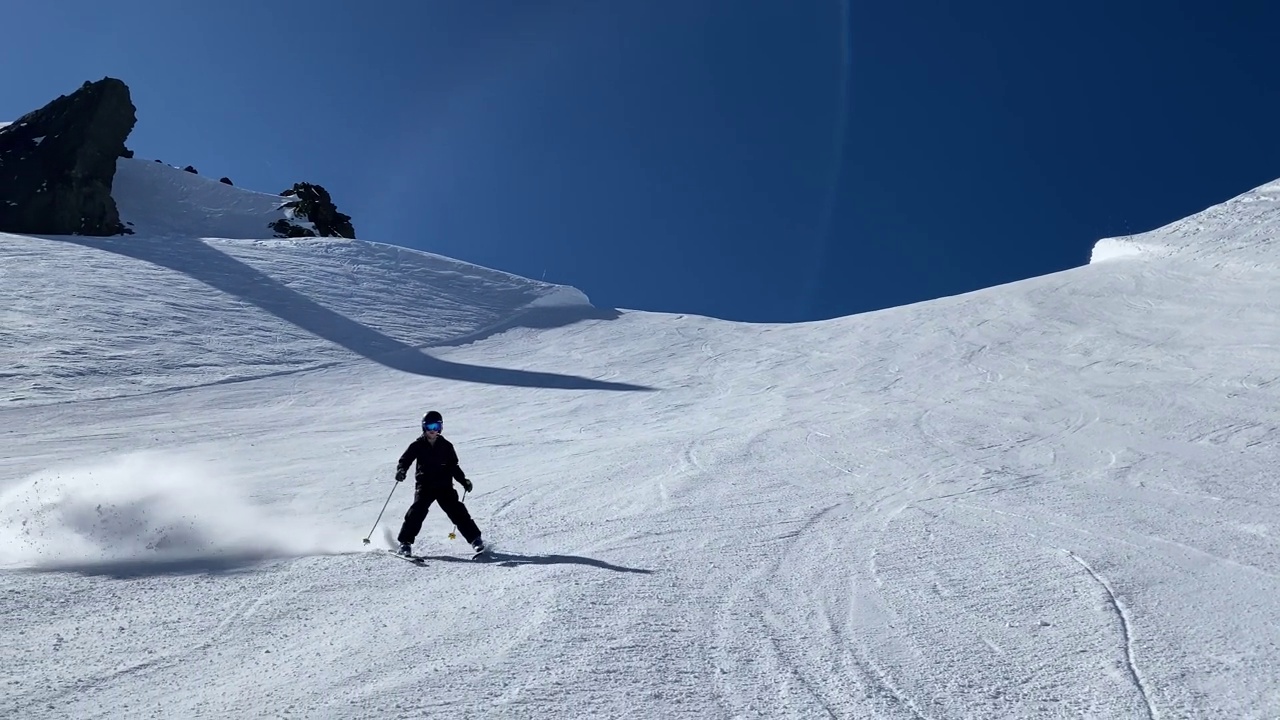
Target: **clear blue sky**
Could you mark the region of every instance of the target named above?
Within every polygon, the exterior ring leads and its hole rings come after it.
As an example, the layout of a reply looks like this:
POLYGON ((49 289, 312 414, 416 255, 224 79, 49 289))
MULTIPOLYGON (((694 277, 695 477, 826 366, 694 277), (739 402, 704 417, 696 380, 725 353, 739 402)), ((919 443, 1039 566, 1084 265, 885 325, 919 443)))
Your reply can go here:
POLYGON ((1154 228, 1280 176, 1280 89, 1273 77, 1280 13, 1277 3, 1093 0, 1071 3, 815 0, 576 0, 221 2, 60 1, 10 6, 0 57, 0 119, 12 119, 94 78, 117 76, 130 85, 140 118, 129 144, 138 154, 274 193, 301 179, 325 185, 365 239, 416 247, 519 274, 578 286, 599 306, 695 313, 755 322, 822 319, 949 295, 1085 264, 1095 239, 1154 228))

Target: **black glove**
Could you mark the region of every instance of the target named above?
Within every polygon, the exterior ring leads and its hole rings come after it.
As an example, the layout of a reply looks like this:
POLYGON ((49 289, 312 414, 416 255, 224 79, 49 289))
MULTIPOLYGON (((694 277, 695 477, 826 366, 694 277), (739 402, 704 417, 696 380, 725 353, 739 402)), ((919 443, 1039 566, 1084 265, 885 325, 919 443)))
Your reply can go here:
POLYGON ((402 469, 398 469, 395 476, 395 481, 399 482, 403 481, 406 477, 406 470, 402 469))
POLYGON ((473 484, 471 480, 466 478, 463 478, 457 481, 461 484, 465 491, 471 492, 473 488, 473 484))

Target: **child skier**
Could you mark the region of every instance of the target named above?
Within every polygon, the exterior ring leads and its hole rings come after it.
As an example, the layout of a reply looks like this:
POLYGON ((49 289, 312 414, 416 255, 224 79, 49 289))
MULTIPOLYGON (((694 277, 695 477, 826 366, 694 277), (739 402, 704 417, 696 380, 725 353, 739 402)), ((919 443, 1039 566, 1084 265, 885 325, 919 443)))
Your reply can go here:
POLYGON ((481 532, 460 499, 451 481, 456 480, 468 493, 474 487, 462 470, 453 444, 442 435, 443 419, 440 413, 434 410, 426 413, 422 422, 423 433, 411 443, 399 459, 395 477, 398 482, 405 479, 409 465, 416 461, 415 480, 416 484, 414 501, 406 514, 398 538, 401 555, 411 555, 412 545, 427 515, 431 502, 436 502, 478 554, 485 550, 481 537, 481 532))

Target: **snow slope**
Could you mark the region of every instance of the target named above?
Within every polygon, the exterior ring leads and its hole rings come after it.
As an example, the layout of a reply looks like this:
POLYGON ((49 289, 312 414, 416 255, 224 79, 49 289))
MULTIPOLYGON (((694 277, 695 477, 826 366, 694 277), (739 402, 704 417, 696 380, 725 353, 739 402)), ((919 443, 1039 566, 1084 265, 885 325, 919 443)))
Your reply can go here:
POLYGON ((285 219, 301 224, 284 204, 293 198, 242 189, 156 162, 133 158, 119 158, 112 193, 123 220, 135 233, 147 236, 208 237, 242 239, 255 239, 274 236, 268 225, 275 221, 285 219))
POLYGON ((0 413, 0 717, 1274 718, 1280 715, 1280 525, 1277 275, 1268 258, 1278 219, 1265 191, 1201 215, 1202 246, 1173 227, 1126 240, 1143 247, 1182 247, 1180 252, 1100 256, 1090 266, 946 299, 813 324, 761 325, 582 306, 526 322, 529 304, 578 293, 387 245, 350 241, 271 241, 170 238, 0 238, 6 376, 0 413), (381 553, 411 494, 391 480, 394 463, 429 408, 440 409, 476 490, 465 500, 497 551, 493 563, 473 563, 434 509, 415 548, 430 558, 420 568, 381 553), (304 318, 327 310, 351 321, 339 333, 304 318), (391 494, 371 549, 360 544, 391 494), (366 332, 396 343, 391 362, 366 332), (266 301, 244 288, 268 286, 266 301))
POLYGON ((550 313, 576 317, 594 313, 582 292, 396 246, 335 238, 259 239, 283 198, 236 188, 162 164, 121 158, 113 191, 123 218, 138 234, 108 238, 6 238, 0 261, 0 401, 11 405, 105 398, 288 373, 361 357, 415 372, 461 373, 417 352, 418 348, 475 337, 512 321, 539 322, 550 313), (167 208, 178 208, 165 220, 167 208))
POLYGON ((1254 189, 1222 203, 1153 231, 1136 236, 1104 239, 1096 243, 1090 262, 1134 255, 1157 257, 1174 257, 1215 267, 1224 264, 1238 264, 1273 270, 1280 268, 1280 247, 1276 242, 1276 203, 1280 201, 1280 179, 1254 189))

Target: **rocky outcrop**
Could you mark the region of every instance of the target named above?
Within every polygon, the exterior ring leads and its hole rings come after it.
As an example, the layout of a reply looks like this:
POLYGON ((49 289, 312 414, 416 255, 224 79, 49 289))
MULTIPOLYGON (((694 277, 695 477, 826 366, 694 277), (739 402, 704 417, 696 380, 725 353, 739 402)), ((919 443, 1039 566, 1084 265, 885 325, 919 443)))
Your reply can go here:
POLYGON ((274 231, 275 237, 282 238, 316 237, 317 233, 311 229, 293 223, 286 219, 278 219, 268 226, 274 231))
POLYGON ((349 216, 338 211, 329 194, 322 186, 309 183, 296 183, 293 187, 282 192, 281 196, 298 198, 286 203, 284 207, 292 209, 296 217, 305 219, 315 230, 281 219, 270 225, 278 237, 301 237, 312 236, 354 238, 356 234, 349 216))
POLYGON ((121 222, 111 191, 117 159, 130 154, 124 143, 136 123, 136 112, 127 85, 118 79, 106 78, 96 82, 88 82, 71 94, 58 97, 43 108, 24 115, 0 131, 0 231, 27 234, 72 235, 113 235, 129 232, 121 222))
MULTIPOLYGON (((86 83, 80 88, 0 128, 0 232, 54 235, 113 235, 133 232, 123 222, 111 193, 118 159, 134 157, 124 144, 136 122, 136 112, 126 83, 110 77, 86 83)), ((290 215, 269 225, 277 237, 356 237, 350 216, 340 212, 323 186, 310 183, 298 183, 281 193, 290 215)), ((181 168, 188 173, 199 174, 193 165, 181 168)), ((218 182, 232 186, 231 178, 221 177, 218 182)))

